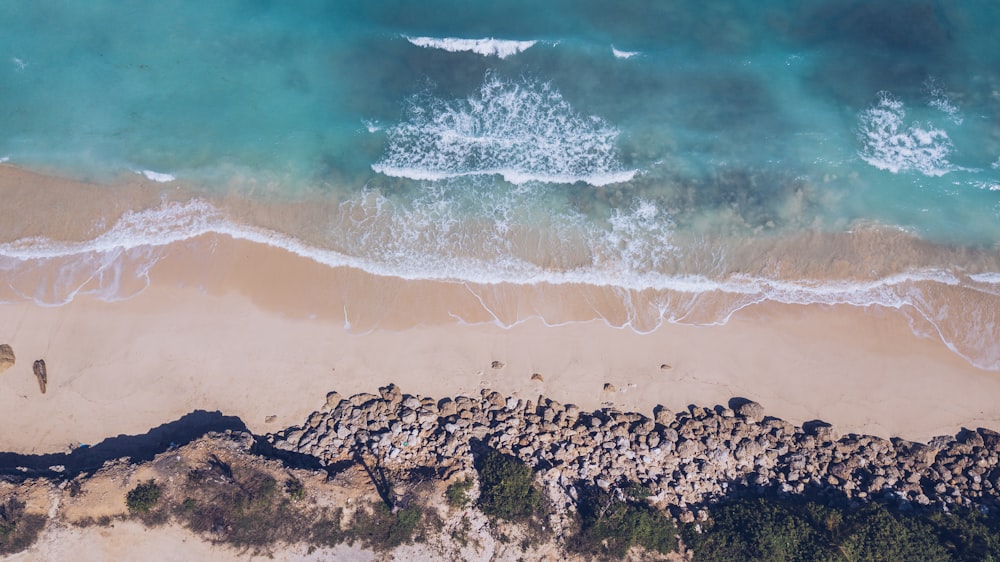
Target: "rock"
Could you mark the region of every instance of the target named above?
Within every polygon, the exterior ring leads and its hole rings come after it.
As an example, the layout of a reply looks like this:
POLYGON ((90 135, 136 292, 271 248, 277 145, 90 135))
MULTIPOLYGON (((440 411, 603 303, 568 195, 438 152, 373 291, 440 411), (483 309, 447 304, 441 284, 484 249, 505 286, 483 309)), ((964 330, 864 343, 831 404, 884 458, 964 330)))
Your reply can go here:
POLYGON ((7 344, 0 344, 0 373, 1 373, 11 367, 15 364, 15 356, 12 347, 7 344))
POLYGON ((453 416, 457 414, 457 404, 452 399, 446 398, 441 400, 438 404, 439 414, 442 417, 448 417, 453 416))
POLYGON ((542 375, 538 373, 533 373, 531 377, 532 382, 533 381, 540 382, 544 382, 544 379, 542 375))
POLYGON ((387 386, 379 388, 379 392, 382 399, 390 405, 390 407, 396 407, 402 400, 402 394, 400 389, 394 384, 390 384, 387 386))
POLYGON ((505 365, 504 363, 500 361, 494 360, 491 364, 491 368, 494 369, 503 369, 505 365))
POLYGON ((831 475, 836 477, 842 480, 848 480, 851 475, 851 470, 843 463, 835 463, 830 465, 828 470, 831 475))
POLYGON ((400 420, 407 425, 413 424, 417 419, 417 414, 413 409, 406 408, 400 416, 400 420))
POLYGON ((500 409, 504 407, 506 403, 505 398, 498 392, 494 391, 485 395, 486 401, 490 404, 493 409, 500 409))
POLYGON ((612 393, 616 392, 616 389, 614 385, 610 383, 605 383, 603 387, 604 392, 607 392, 612 393))
POLYGON ((339 393, 334 391, 335 392, 329 392, 326 396, 326 406, 329 408, 334 408, 341 402, 342 398, 339 393))
POLYGON ((654 412, 654 417, 655 423, 665 426, 670 425, 675 419, 675 414, 670 410, 662 406, 657 406, 654 412))
POLYGON ((47 385, 47 371, 44 359, 39 359, 34 362, 33 371, 37 379, 42 394, 45 394, 47 385))
POLYGON ((748 401, 735 408, 736 414, 752 422, 757 423, 761 422, 764 417, 764 409, 759 403, 752 401, 748 401))
POLYGON ((660 370, 664 370, 664 371, 672 369, 672 366, 668 364, 665 363, 660 365, 660 370))
POLYGON ((276 421, 278 416, 274 415, 269 415, 265 417, 265 423, 272 423, 276 421))

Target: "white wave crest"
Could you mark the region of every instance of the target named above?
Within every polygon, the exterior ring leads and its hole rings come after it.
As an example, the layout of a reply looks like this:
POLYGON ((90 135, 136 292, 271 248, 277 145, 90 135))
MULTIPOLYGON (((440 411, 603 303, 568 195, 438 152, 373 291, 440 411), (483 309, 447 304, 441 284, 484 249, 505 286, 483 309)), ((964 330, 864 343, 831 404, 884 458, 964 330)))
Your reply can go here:
POLYGON ((947 133, 943 130, 917 123, 905 124, 906 111, 903 103, 886 92, 882 92, 878 103, 859 114, 858 136, 862 146, 858 154, 865 162, 877 168, 895 173, 916 171, 928 176, 941 176, 957 169, 947 160, 954 147, 947 133))
POLYGON ((491 38, 474 39, 452 38, 414 37, 403 35, 409 42, 419 47, 439 49, 451 52, 470 52, 485 56, 495 56, 503 59, 524 51, 533 46, 538 41, 532 40, 524 41, 506 40, 491 38))
POLYGON ((629 59, 642 53, 635 51, 626 51, 615 48, 612 44, 611 49, 613 54, 616 58, 623 59, 629 59))
POLYGON ((512 82, 488 75, 478 93, 464 100, 446 101, 427 95, 419 95, 411 99, 405 120, 387 130, 387 146, 385 156, 371 168, 386 175, 422 180, 431 180, 476 175, 501 175, 509 182, 519 184, 528 182, 567 183, 583 182, 598 186, 630 180, 637 171, 624 169, 618 160, 615 144, 619 132, 599 117, 579 115, 551 84, 527 80, 512 82))
POLYGON ((171 174, 153 171, 154 170, 142 169, 135 172, 151 180, 160 183, 168 183, 176 180, 176 177, 171 174))

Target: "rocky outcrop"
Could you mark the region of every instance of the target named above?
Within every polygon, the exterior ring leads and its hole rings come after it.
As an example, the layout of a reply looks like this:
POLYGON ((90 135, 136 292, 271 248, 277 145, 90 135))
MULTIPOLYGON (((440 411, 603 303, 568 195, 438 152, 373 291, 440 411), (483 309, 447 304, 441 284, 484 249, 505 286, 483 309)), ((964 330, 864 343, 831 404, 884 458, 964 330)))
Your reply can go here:
POLYGON ((7 344, 0 344, 0 373, 4 372, 15 364, 15 356, 12 347, 7 344))
POLYGON ((380 389, 380 395, 362 394, 346 398, 331 392, 325 408, 310 415, 305 424, 266 436, 276 448, 310 455, 329 465, 363 456, 391 469, 433 468, 443 475, 472 468, 471 444, 475 439, 534 465, 544 480, 574 498, 579 483, 602 486, 626 479, 643 483, 653 491, 655 503, 688 520, 703 505, 738 490, 774 490, 789 494, 833 489, 852 499, 881 498, 908 504, 1000 507, 1000 434, 984 429, 964 430, 955 436, 938 437, 925 444, 860 435, 838 436, 830 425, 814 423, 802 428, 776 418, 765 418, 761 405, 748 401, 733 409, 692 407, 677 414, 658 406, 653 417, 607 408, 590 412, 541 396, 535 401, 505 396, 487 389, 478 396, 438 399, 407 395, 393 385, 380 389))
POLYGON ((42 358, 34 362, 33 367, 33 371, 38 381, 39 387, 42 394, 45 394, 47 386, 47 370, 45 362, 42 358))

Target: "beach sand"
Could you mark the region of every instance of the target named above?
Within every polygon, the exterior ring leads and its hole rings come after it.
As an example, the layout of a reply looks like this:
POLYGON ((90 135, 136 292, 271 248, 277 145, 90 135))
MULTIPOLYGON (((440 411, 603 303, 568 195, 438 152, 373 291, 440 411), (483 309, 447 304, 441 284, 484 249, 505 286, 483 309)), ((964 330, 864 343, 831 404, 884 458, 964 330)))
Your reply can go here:
POLYGON ((477 316, 468 287, 442 283, 403 282, 344 268, 332 269, 271 247, 211 234, 212 267, 199 267, 196 262, 207 259, 201 244, 181 243, 162 256, 149 287, 130 299, 109 303, 82 295, 60 307, 41 307, 31 302, 0 305, 0 338, 14 347, 18 363, 0 376, 0 409, 4 414, 0 450, 43 454, 121 434, 139 434, 198 409, 240 417, 254 433, 262 433, 297 424, 324 403, 326 392, 370 392, 393 381, 407 393, 438 397, 477 393, 484 387, 532 399, 540 394, 589 409, 608 405, 649 414, 657 403, 678 411, 689 405, 725 405, 731 397, 750 398, 764 405, 767 413, 799 424, 817 418, 831 423, 842 433, 861 432, 919 440, 969 427, 1000 428, 1000 376, 971 366, 936 339, 915 336, 901 313, 894 310, 840 306, 755 305, 741 310, 724 326, 665 325, 646 335, 595 320, 549 326, 534 318, 505 329, 493 322, 461 323, 452 316, 477 316), (364 313, 352 319, 350 308, 353 302, 382 303, 381 327, 358 332, 364 313), (49 376, 47 393, 41 394, 31 368, 34 359, 46 360, 49 376))
MULTIPOLYGON (((816 418, 834 424, 841 433, 859 432, 921 440, 967 427, 1000 427, 1000 373, 976 369, 935 337, 917 336, 902 311, 877 307, 759 304, 742 308, 724 326, 665 324, 646 334, 629 329, 620 290, 579 285, 479 285, 382 277, 347 267, 330 267, 276 247, 211 233, 122 256, 105 267, 103 278, 90 277, 94 264, 57 258, 25 268, 0 271, 0 341, 17 354, 17 364, 0 375, 1 451, 48 453, 122 434, 140 434, 199 409, 240 417, 253 432, 262 433, 298 424, 324 404, 327 392, 370 392, 393 381, 405 392, 439 397, 477 393, 484 387, 534 400, 540 394, 590 410, 607 405, 649 414, 657 404, 679 411, 691 404, 712 406, 740 396, 762 402, 767 413, 799 424, 816 418), (39 288, 55 280, 79 291, 67 305, 43 307, 33 302, 39 288), (41 395, 31 367, 35 359, 47 361, 48 391, 41 395), (132 297, 111 302, 95 297, 103 286, 132 297), (155 262, 149 277, 131 275, 129 267, 155 262)), ((129 211, 192 197, 183 186, 153 184, 138 176, 124 179, 118 187, 96 186, 0 165, 0 242, 39 236, 65 241, 94 239, 96 223, 107 228, 129 211)), ((245 210, 255 224, 287 223, 307 209, 307 204, 274 205, 245 210)), ((699 310, 712 309, 711 295, 700 297, 699 310)))
MULTIPOLYGON (((479 285, 382 277, 347 267, 330 267, 275 247, 210 233, 160 247, 142 248, 96 263, 85 253, 0 271, 0 342, 12 345, 18 362, 0 375, 0 451, 34 454, 56 452, 120 435, 137 435, 198 410, 237 416, 258 435, 301 423, 324 404, 327 392, 374 392, 380 386, 395 382, 407 393, 439 397, 477 394, 485 387, 533 400, 542 395, 589 410, 606 406, 650 414, 657 404, 679 411, 690 405, 726 405, 734 396, 759 401, 767 413, 798 424, 817 419, 832 423, 841 434, 855 432, 922 440, 966 427, 1000 427, 1000 373, 977 369, 933 335, 918 337, 903 311, 878 307, 759 304, 740 309, 722 326, 667 324, 645 334, 631 329, 622 302, 644 296, 582 285, 479 285), (49 382, 43 395, 31 369, 35 359, 46 361, 49 382), (41 306, 36 302, 76 291, 75 298, 59 306, 41 306), (149 276, 132 274, 155 262, 149 276), (130 296, 109 302, 108 295, 130 296)), ((90 240, 131 211, 192 197, 183 186, 156 186, 134 177, 113 189, 0 167, 0 243, 40 236, 66 242, 90 240)), ((40 543, 14 559, 113 559, 127 552, 157 552, 178 558, 248 559, 249 554, 211 546, 177 527, 144 528, 132 522, 116 522, 113 529, 49 528, 40 543)), ((327 213, 301 204, 243 209, 251 225, 288 224, 304 212, 327 213)), ((371 553, 345 548, 330 555, 366 560, 371 553)), ((697 309, 712 318, 712 294, 698 301, 697 309)), ((295 560, 305 552, 276 553, 295 560)))

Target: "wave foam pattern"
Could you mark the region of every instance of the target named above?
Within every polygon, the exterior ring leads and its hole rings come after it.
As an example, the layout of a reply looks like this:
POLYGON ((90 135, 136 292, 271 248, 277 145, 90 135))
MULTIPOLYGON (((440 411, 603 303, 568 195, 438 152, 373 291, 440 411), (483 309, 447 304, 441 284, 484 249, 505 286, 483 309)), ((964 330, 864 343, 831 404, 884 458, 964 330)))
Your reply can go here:
POLYGON ((953 145, 946 131, 926 124, 915 123, 905 124, 906 111, 903 103, 886 92, 881 92, 878 103, 860 113, 858 137, 862 147, 858 154, 864 161, 877 168, 895 173, 914 171, 930 176, 941 176, 957 169, 948 159, 953 149, 953 145))
POLYGON ((670 246, 670 219, 651 202, 640 201, 629 211, 615 212, 605 227, 575 225, 569 219, 525 236, 529 245, 544 245, 535 235, 542 231, 564 243, 573 237, 585 246, 584 259, 576 263, 519 256, 520 227, 500 218, 491 228, 457 224, 448 208, 431 205, 415 212, 398 208, 381 195, 371 193, 342 205, 337 228, 356 234, 361 249, 382 248, 379 254, 355 254, 317 247, 274 231, 237 224, 208 202, 166 203, 155 209, 127 213, 109 230, 89 241, 65 242, 42 238, 24 239, 0 245, 0 274, 18 297, 49 306, 65 304, 81 293, 108 300, 125 299, 141 291, 149 283, 149 274, 167 245, 214 233, 282 249, 330 267, 350 266, 372 274, 412 280, 439 280, 487 287, 501 284, 542 286, 578 284, 615 290, 628 316, 620 323, 642 332, 654 329, 662 322, 722 324, 737 310, 756 303, 878 305, 902 310, 926 327, 914 331, 937 334, 951 349, 979 368, 1000 370, 1000 311, 974 300, 941 295, 945 292, 964 289, 992 299, 1000 298, 1000 272, 970 274, 957 270, 924 268, 870 280, 785 280, 738 273, 721 277, 663 272, 676 248, 670 246), (503 252, 502 259, 484 259, 483 250, 503 252))
POLYGON ((485 56, 494 56, 503 59, 524 51, 533 46, 537 41, 532 40, 524 41, 506 40, 490 38, 475 39, 420 37, 403 36, 414 45, 425 48, 430 48, 444 50, 450 52, 470 52, 485 56))
POLYGON ((616 48, 612 45, 611 49, 613 54, 616 58, 623 59, 628 59, 641 54, 637 51, 630 51, 620 50, 616 48))
POLYGON ((600 186, 631 180, 637 171, 624 169, 618 159, 615 145, 619 132, 599 117, 579 115, 551 84, 528 80, 506 81, 489 74, 477 94, 463 100, 445 101, 425 94, 411 98, 405 120, 387 130, 387 146, 385 156, 371 168, 384 175, 421 180, 432 180, 479 175, 501 175, 509 183, 520 184, 532 181, 569 184, 579 182, 600 186))

